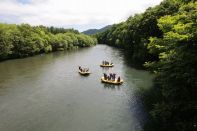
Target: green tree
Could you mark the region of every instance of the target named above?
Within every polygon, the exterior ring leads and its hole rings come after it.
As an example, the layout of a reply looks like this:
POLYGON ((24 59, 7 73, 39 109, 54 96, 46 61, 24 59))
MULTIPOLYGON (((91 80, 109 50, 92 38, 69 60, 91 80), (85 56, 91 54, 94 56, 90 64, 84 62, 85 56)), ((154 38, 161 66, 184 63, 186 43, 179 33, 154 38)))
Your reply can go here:
POLYGON ((77 31, 73 29, 67 29, 51 27, 39 26, 35 26, 33 27, 27 24, 15 25, 4 24, 0 24, 0 60, 2 60, 12 58, 25 57, 35 55, 41 53, 47 53, 53 51, 67 50, 70 49, 80 47, 86 47, 90 46, 95 45, 97 41, 92 37, 82 34, 81 34, 77 31))
MULTIPOLYGON (((11 50, 13 47, 11 39, 11 35, 10 32, 11 28, 9 26, 2 24, 0 24, 0 60, 2 60, 8 58, 8 57, 12 52, 11 50)), ((12 26, 13 28, 13 25, 12 26)))
POLYGON ((182 5, 176 15, 170 15, 162 17, 158 21, 158 25, 165 35, 161 38, 151 38, 151 42, 149 43, 148 48, 151 53, 158 56, 159 60, 145 63, 145 65, 151 69, 156 73, 157 86, 155 87, 160 93, 162 98, 155 102, 151 112, 152 117, 155 123, 155 130, 160 130, 189 131, 196 130, 197 118, 196 114, 197 100, 196 94, 197 92, 197 74, 196 76, 197 70, 197 43, 196 45, 197 39, 196 34, 197 26, 196 22, 197 14, 197 2, 190 2, 190 3, 182 5))

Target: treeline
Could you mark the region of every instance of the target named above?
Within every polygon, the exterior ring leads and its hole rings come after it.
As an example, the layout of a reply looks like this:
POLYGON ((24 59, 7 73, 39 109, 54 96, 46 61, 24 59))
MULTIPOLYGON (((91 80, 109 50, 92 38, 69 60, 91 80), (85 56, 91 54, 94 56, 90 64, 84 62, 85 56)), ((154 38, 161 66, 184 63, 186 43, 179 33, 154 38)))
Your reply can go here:
POLYGON ((52 34, 65 33, 71 32, 77 34, 79 34, 79 31, 74 29, 68 29, 62 28, 52 27, 54 26, 48 27, 40 25, 39 27, 48 31, 52 33, 52 34))
POLYGON ((115 25, 109 30, 101 34, 97 34, 98 40, 101 43, 105 43, 110 45, 127 49, 131 54, 130 58, 140 62, 146 67, 155 73, 156 77, 152 88, 143 92, 143 98, 144 100, 150 115, 150 120, 143 129, 153 131, 192 131, 197 130, 197 96, 196 98, 197 90, 197 2, 194 0, 164 0, 161 4, 156 7, 147 9, 144 14, 138 14, 133 17, 131 17, 125 22, 115 25))
POLYGON ((1 24, 0 22, 0 60, 2 60, 14 58, 18 58, 30 56, 41 53, 47 53, 53 51, 66 50, 74 48, 91 46, 96 44, 97 42, 96 38, 91 37, 80 33, 77 31, 73 29, 67 29, 51 27, 39 26, 31 26, 27 24, 16 25, 14 24, 1 24))

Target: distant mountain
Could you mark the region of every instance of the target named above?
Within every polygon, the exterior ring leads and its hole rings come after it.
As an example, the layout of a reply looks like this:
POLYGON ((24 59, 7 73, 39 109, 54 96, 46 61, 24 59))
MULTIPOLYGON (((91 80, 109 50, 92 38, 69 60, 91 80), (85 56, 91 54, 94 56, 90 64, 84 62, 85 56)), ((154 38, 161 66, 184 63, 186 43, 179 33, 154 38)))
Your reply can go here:
POLYGON ((81 32, 87 35, 93 35, 94 34, 103 32, 112 27, 112 25, 107 25, 109 26, 106 26, 100 29, 90 29, 83 32, 81 32))

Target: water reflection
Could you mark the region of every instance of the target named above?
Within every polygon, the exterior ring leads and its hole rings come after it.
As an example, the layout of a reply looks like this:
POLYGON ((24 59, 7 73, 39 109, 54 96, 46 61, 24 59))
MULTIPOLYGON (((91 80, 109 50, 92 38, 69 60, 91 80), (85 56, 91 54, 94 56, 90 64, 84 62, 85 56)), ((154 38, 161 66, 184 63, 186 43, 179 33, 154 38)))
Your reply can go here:
POLYGON ((121 86, 122 85, 117 85, 105 83, 102 83, 105 89, 109 89, 116 90, 114 89, 120 90, 121 86))

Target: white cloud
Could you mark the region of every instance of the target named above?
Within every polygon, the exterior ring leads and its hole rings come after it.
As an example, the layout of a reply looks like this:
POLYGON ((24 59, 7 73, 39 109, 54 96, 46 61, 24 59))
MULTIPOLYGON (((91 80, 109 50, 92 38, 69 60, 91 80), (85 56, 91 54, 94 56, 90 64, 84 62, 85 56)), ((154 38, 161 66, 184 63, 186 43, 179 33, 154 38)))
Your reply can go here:
POLYGON ((0 22, 7 22, 7 18, 2 17, 10 17, 8 22, 17 23, 15 22, 22 23, 28 23, 32 25, 40 25, 40 24, 48 26, 67 27, 71 26, 76 27, 81 30, 85 29, 85 25, 92 25, 88 28, 93 28, 105 25, 116 23, 125 20, 130 15, 137 13, 142 12, 150 6, 153 6, 160 3, 163 0, 0 0, 0 22), (14 19, 11 18, 18 18, 14 19), (84 29, 83 27, 84 24, 84 29))

